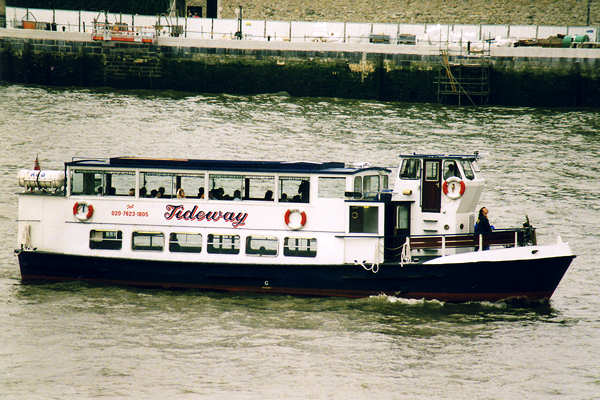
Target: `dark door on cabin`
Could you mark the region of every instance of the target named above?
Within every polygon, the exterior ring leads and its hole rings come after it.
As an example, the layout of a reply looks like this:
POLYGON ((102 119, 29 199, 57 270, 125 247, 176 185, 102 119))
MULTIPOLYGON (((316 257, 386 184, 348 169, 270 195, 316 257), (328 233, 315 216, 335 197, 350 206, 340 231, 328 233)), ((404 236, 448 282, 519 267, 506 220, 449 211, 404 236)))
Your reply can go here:
POLYGON ((388 202, 385 207, 385 221, 384 258, 385 262, 398 262, 401 258, 402 247, 410 233, 410 210, 411 202, 388 202))
POLYGON ((440 212, 441 202, 441 159, 426 159, 424 162, 424 169, 422 177, 422 212, 440 212))
POLYGON ((217 18, 217 10, 218 0, 207 0, 206 13, 206 18, 217 18))

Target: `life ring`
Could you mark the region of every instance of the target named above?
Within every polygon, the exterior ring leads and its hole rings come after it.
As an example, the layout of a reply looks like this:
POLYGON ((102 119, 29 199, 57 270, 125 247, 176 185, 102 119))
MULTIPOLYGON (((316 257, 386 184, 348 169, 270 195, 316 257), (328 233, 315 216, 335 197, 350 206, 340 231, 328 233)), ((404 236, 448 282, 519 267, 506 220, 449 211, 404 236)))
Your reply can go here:
POLYGON ((293 230, 297 230, 303 228, 307 221, 307 216, 305 212, 297 209, 291 209, 293 210, 288 209, 284 216, 284 220, 286 224, 289 228, 293 230))
POLYGON ((85 221, 89 219, 93 216, 94 211, 94 207, 90 204, 88 204, 84 202, 75 202, 73 208, 73 213, 74 217, 81 221, 85 221))
POLYGON ((465 192, 466 187, 464 182, 460 178, 456 177, 451 177, 443 182, 442 188, 443 192, 448 198, 453 199, 459 199, 465 192))

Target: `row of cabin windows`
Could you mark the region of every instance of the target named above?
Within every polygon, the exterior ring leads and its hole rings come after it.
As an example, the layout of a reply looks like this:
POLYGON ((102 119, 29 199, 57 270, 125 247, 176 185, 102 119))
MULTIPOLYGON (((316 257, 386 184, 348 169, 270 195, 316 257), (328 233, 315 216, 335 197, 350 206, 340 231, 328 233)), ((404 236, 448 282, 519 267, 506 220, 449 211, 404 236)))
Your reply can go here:
MULTIPOLYGON (((131 171, 106 171, 74 170, 71 172, 70 189, 71 195, 128 196, 135 196, 141 198, 189 198, 219 200, 254 200, 305 203, 310 201, 310 178, 306 176, 278 176, 278 193, 275 193, 275 176, 221 174, 208 174, 208 190, 205 186, 205 174, 184 174, 139 172, 139 183, 136 187, 136 173, 131 171)), ((371 175, 369 176, 357 176, 354 180, 354 191, 362 193, 364 198, 372 197, 382 190, 388 188, 388 176, 371 175)), ((346 177, 318 177, 318 198, 344 198, 346 187, 346 177)))
MULTIPOLYGON (((459 159, 460 160, 443 160, 442 170, 443 172, 443 180, 447 180, 449 178, 454 176, 463 179, 463 173, 466 180, 471 180, 475 179, 475 176, 471 161, 459 159), (462 174, 459 166, 459 164, 462 168, 462 174)), ((402 163, 399 172, 399 179, 420 179, 421 175, 421 159, 405 159, 402 163)), ((440 177, 439 162, 436 160, 425 160, 425 181, 439 181, 440 177)))
MULTIPOLYGON (((169 234, 168 247, 170 252, 201 253, 203 247, 202 234, 194 233, 173 232, 169 234)), ((216 254, 239 254, 241 249, 240 242, 240 235, 229 235, 207 234, 206 252, 216 254)), ((283 252, 284 256, 301 257, 316 257, 317 251, 317 238, 284 237, 283 252)), ((123 236, 122 231, 104 230, 90 230, 89 249, 118 250, 122 249, 123 236)), ((131 250, 140 251, 163 251, 165 244, 165 235, 161 232, 134 231, 132 235, 131 250)), ((245 240, 246 244, 245 251, 247 255, 268 256, 277 256, 279 251, 279 239, 275 237, 255 236, 248 236, 245 240)))

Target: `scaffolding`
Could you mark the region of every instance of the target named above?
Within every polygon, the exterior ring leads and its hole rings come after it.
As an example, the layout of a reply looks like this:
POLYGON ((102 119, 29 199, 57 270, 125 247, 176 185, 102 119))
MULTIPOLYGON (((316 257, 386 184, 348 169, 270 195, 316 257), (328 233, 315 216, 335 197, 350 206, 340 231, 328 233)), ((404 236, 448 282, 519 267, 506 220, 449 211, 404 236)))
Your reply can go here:
POLYGON ((462 105, 466 100, 474 106, 487 104, 489 100, 490 90, 490 63, 488 57, 473 57, 459 58, 457 62, 450 63, 447 50, 440 50, 441 66, 436 80, 437 88, 437 95, 438 103, 446 103, 462 105))

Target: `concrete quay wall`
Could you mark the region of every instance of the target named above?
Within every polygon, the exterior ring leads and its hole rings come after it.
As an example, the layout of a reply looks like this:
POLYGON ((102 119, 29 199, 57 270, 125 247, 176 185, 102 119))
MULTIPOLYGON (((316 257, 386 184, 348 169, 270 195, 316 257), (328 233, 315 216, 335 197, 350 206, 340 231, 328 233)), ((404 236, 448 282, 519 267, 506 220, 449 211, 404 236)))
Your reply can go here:
MULTIPOLYGON (((357 98, 396 101, 438 102, 436 81, 443 73, 439 48, 432 46, 400 46, 369 44, 263 42, 216 40, 193 40, 177 38, 160 38, 156 45, 114 42, 91 41, 88 34, 0 29, 0 80, 46 85, 105 86, 120 88, 148 88, 181 90, 193 92, 245 94, 287 92, 294 96, 357 98)), ((600 49, 495 48, 491 48, 490 58, 490 104, 531 106, 600 107, 600 49)), ((480 59, 461 56, 450 56, 450 62, 476 63, 480 59)))

